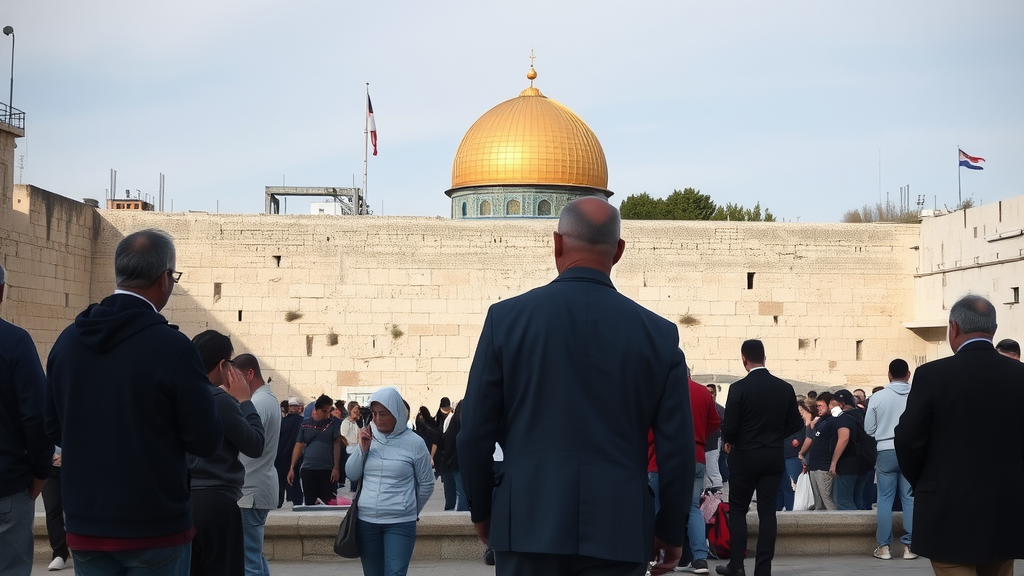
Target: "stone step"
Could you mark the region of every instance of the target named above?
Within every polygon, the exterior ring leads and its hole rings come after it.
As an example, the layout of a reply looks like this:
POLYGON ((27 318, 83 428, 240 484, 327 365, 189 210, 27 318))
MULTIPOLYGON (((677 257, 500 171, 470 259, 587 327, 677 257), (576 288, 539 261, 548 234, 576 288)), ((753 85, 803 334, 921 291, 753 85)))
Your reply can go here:
MULTIPOLYGON (((778 512, 778 536, 775 553, 786 556, 868 554, 875 548, 876 516, 875 511, 814 512, 778 512)), ((271 511, 266 524, 264 552, 269 561, 317 561, 334 560, 333 542, 344 511, 292 512, 294 511, 271 511)), ((467 560, 481 557, 485 548, 476 536, 468 512, 449 512, 424 512, 417 526, 417 541, 413 558, 417 560, 467 560)), ((37 514, 34 525, 36 562, 49 561, 51 556, 43 515, 37 514)), ((754 550, 758 531, 757 513, 752 511, 747 516, 750 536, 747 549, 754 550)), ((896 512, 894 516, 894 542, 902 532, 902 513, 896 512)))

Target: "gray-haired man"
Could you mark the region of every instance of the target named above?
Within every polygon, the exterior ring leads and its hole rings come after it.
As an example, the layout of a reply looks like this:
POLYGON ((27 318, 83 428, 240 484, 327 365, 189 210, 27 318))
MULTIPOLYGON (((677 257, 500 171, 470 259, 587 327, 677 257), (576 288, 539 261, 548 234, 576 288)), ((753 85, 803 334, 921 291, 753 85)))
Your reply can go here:
POLYGON ((980 419, 974 405, 963 401, 982 390, 1006 407, 1024 406, 1024 364, 999 354, 991 342, 996 329, 996 308, 987 299, 969 294, 950 307, 948 342, 955 355, 919 366, 906 405, 895 431, 894 446, 900 470, 913 488, 914 499, 912 552, 930 558, 935 574, 976 574, 981 576, 1013 574, 1014 558, 1024 558, 1024 527, 1018 519, 1024 515, 1024 497, 1020 489, 1024 482, 1024 421, 1020 417, 980 419), (976 439, 978 429, 996 441, 979 443, 976 439), (985 479, 984 494, 979 493, 978 478, 985 479), (986 494, 999 494, 994 504, 986 494))
POLYGON ((128 235, 118 243, 113 260, 117 291, 82 312, 54 343, 47 364, 46 430, 52 440, 62 447, 62 484, 68 546, 72 551, 77 575, 122 573, 130 567, 133 574, 188 574, 194 533, 185 453, 205 457, 216 453, 224 434, 215 406, 206 372, 194 345, 160 314, 181 274, 175 270, 175 249, 171 237, 159 230, 145 230, 128 235))

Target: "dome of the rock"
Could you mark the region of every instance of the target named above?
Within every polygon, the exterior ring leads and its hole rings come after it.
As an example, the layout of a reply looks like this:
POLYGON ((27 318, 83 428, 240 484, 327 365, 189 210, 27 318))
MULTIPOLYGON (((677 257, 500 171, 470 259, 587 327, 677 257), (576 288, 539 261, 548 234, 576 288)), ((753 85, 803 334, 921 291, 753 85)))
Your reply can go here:
POLYGON ((537 74, 531 65, 528 76, 532 84, 517 97, 499 104, 480 117, 470 128, 461 141, 453 164, 451 189, 446 192, 452 199, 452 218, 499 217, 556 217, 565 203, 581 196, 610 196, 606 159, 599 141, 591 129, 567 107, 543 95, 532 83, 537 74))

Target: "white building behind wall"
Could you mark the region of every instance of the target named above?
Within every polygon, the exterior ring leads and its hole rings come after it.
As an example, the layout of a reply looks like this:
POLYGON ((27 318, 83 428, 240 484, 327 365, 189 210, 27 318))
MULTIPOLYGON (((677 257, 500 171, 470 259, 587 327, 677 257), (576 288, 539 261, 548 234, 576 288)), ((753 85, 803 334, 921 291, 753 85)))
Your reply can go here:
POLYGON ((915 274, 916 317, 904 325, 916 332, 929 343, 926 355, 929 360, 950 355, 946 333, 949 309, 958 299, 969 293, 980 295, 990 300, 996 306, 998 327, 996 341, 1009 337, 1019 342, 1024 340, 1024 310, 1021 306, 1021 289, 1024 285, 1024 196, 1017 196, 1010 199, 937 217, 924 219, 921 225, 921 239, 918 268, 915 274))

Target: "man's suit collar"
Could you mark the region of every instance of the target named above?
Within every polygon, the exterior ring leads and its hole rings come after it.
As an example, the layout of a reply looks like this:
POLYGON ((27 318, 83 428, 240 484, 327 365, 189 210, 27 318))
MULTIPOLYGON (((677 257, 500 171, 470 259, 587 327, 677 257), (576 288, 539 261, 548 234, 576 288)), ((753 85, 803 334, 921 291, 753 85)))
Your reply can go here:
POLYGON ((966 342, 960 346, 956 353, 967 351, 980 350, 994 350, 994 346, 991 340, 983 338, 976 338, 966 342))
POLYGON ((603 284, 614 290, 615 288, 609 276, 598 270, 586 267, 578 266, 564 270, 553 282, 568 281, 583 281, 603 284))

